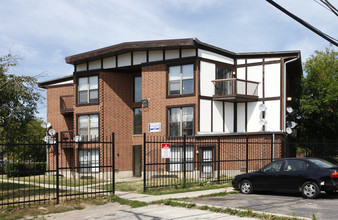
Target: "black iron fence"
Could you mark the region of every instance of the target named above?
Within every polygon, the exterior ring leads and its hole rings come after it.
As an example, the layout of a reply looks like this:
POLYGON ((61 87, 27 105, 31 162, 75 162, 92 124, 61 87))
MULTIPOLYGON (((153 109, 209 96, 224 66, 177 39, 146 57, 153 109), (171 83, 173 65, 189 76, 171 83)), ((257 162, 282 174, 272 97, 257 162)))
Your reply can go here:
POLYGON ((281 140, 279 136, 277 139, 275 135, 264 135, 260 137, 235 137, 199 137, 188 138, 187 136, 174 138, 147 136, 144 133, 144 156, 143 160, 144 180, 144 191, 151 188, 173 186, 181 185, 185 186, 191 184, 201 184, 215 182, 219 183, 228 182, 237 174, 258 170, 275 159, 280 158, 286 155, 285 144, 281 140))
POLYGON ((332 140, 286 139, 281 135, 242 136, 224 137, 170 137, 163 137, 147 136, 144 133, 143 171, 144 169, 144 192, 151 188, 184 186, 198 184, 219 183, 230 182, 235 175, 248 172, 255 171, 260 169, 275 159, 286 157, 319 157, 337 162, 338 158, 338 144, 337 140, 332 140))
POLYGON ((289 138, 286 142, 287 146, 286 150, 287 149, 293 154, 298 157, 315 157, 322 158, 335 163, 338 164, 338 140, 328 139, 324 137, 320 139, 308 138, 307 136, 306 138, 290 139, 289 138))
POLYGON ((0 178, 0 206, 5 207, 17 204, 27 204, 38 202, 52 202, 57 204, 62 200, 81 197, 82 198, 97 194, 109 194, 115 192, 114 183, 115 176, 114 172, 114 133, 109 137, 103 138, 99 141, 85 142, 75 142, 74 139, 60 139, 57 133, 54 139, 50 139, 48 144, 40 141, 27 143, 23 142, 6 144, 0 144, 0 150, 1 160, 4 161, 0 178))

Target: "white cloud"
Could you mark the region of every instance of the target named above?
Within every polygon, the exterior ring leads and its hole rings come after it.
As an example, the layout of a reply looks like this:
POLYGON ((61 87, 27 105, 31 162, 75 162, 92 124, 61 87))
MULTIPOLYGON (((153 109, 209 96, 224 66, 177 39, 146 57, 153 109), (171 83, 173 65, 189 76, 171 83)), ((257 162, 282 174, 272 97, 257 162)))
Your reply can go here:
MULTIPOLYGON (((202 41, 235 52, 243 52, 293 50, 302 50, 303 62, 315 50, 321 50, 328 46, 328 42, 307 29, 265 1, 239 0, 131 0, 29 0, 13 0, 0 4, 0 28, 2 32, 0 36, 0 54, 5 54, 10 50, 16 54, 20 55, 25 58, 15 73, 25 73, 29 75, 35 75, 42 72, 49 74, 44 80, 71 74, 73 70, 72 66, 65 63, 64 57, 123 42, 145 40, 196 37, 202 41)), ((305 0, 274 0, 279 4, 331 36, 338 38, 338 26, 337 17, 313 1, 305 0)))

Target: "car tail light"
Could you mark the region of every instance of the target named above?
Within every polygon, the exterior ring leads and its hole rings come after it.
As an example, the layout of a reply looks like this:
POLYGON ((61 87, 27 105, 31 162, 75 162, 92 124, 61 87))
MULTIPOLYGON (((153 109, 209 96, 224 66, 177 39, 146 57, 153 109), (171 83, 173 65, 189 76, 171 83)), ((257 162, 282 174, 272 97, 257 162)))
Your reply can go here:
POLYGON ((335 172, 331 174, 331 177, 334 178, 338 178, 338 172, 335 172))

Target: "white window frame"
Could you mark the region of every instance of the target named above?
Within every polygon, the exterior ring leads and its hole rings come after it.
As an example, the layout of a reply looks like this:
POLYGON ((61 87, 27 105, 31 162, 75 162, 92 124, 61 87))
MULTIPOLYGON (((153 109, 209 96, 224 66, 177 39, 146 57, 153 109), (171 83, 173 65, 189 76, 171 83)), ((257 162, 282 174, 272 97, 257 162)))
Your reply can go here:
MULTIPOLYGON (((170 165, 169 170, 172 172, 178 171, 179 172, 183 171, 183 156, 184 150, 183 146, 172 146, 170 158, 170 165)), ((191 172, 194 171, 195 163, 194 164, 194 159, 195 153, 194 155, 195 150, 194 146, 188 146, 190 145, 186 146, 186 159, 185 157, 186 163, 186 170, 187 172, 191 172), (188 163, 191 162, 193 163, 188 163)))
POLYGON ((174 96, 187 95, 194 94, 194 84, 195 68, 194 64, 183 64, 185 65, 181 65, 169 66, 168 73, 168 95, 170 96, 174 96), (184 80, 192 80, 192 92, 190 93, 183 93, 183 84, 184 80), (171 79, 170 73, 170 69, 172 68, 176 68, 179 67, 180 69, 180 74, 179 79, 174 79, 176 80, 171 79), (193 71, 192 76, 193 77, 184 78, 183 73, 183 68, 186 66, 192 66, 193 71), (179 94, 171 94, 171 82, 176 82, 174 81, 179 82, 180 91, 179 94))
POLYGON ((100 150, 98 149, 80 149, 79 152, 79 159, 80 173, 86 173, 99 172, 100 160, 100 150))
POLYGON ((99 99, 99 92, 98 88, 99 80, 98 75, 94 75, 96 76, 80 77, 78 79, 78 99, 77 101, 79 105, 92 104, 97 104, 99 99), (86 98, 87 98, 86 102, 80 102, 80 94, 81 92, 85 92, 86 94, 86 98), (95 92, 96 90, 97 96, 97 101, 92 101, 91 103, 91 92, 95 92), (93 79, 96 78, 95 81, 96 79, 97 84, 92 84, 90 83, 91 79, 93 79), (83 84, 80 84, 80 80, 81 82, 82 80, 87 81, 83 84))
POLYGON ((179 123, 179 136, 183 136, 183 123, 186 122, 192 122, 192 137, 194 134, 194 107, 192 106, 185 106, 181 107, 172 107, 168 108, 168 131, 169 135, 167 136, 173 136, 170 131, 170 125, 174 123, 179 123), (192 120, 190 121, 183 121, 183 109, 185 108, 192 108, 192 120), (172 109, 179 109, 180 113, 179 117, 178 122, 172 122, 171 119, 171 113, 172 109))
POLYGON ((83 141, 94 141, 99 140, 99 114, 91 114, 87 115, 79 115, 78 118, 78 134, 80 137, 82 142, 83 141), (79 130, 84 129, 80 127, 81 119, 87 120, 86 123, 87 124, 84 128, 88 129, 86 130, 88 131, 84 134, 80 134, 83 133, 79 130), (91 126, 91 121, 93 117, 97 117, 97 126, 91 126), (94 129, 97 129, 97 135, 93 136, 91 134, 94 129))

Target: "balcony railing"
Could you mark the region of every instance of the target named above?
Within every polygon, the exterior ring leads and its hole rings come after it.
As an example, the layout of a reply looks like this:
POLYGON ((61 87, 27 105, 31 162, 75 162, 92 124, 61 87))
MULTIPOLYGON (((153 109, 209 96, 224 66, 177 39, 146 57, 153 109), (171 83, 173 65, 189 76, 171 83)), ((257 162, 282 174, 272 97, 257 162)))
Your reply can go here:
POLYGON ((74 135, 73 131, 62 131, 60 132, 61 138, 60 140, 61 144, 61 148, 74 148, 74 135))
POLYGON ((74 96, 72 95, 69 95, 65 96, 61 96, 60 99, 60 112, 63 114, 72 113, 73 111, 73 106, 74 96))
POLYGON ((258 82, 256 82, 244 80, 233 78, 229 79, 223 79, 213 80, 212 83, 213 81, 215 87, 215 91, 214 100, 225 100, 234 102, 247 101, 253 101, 258 100, 258 82))

